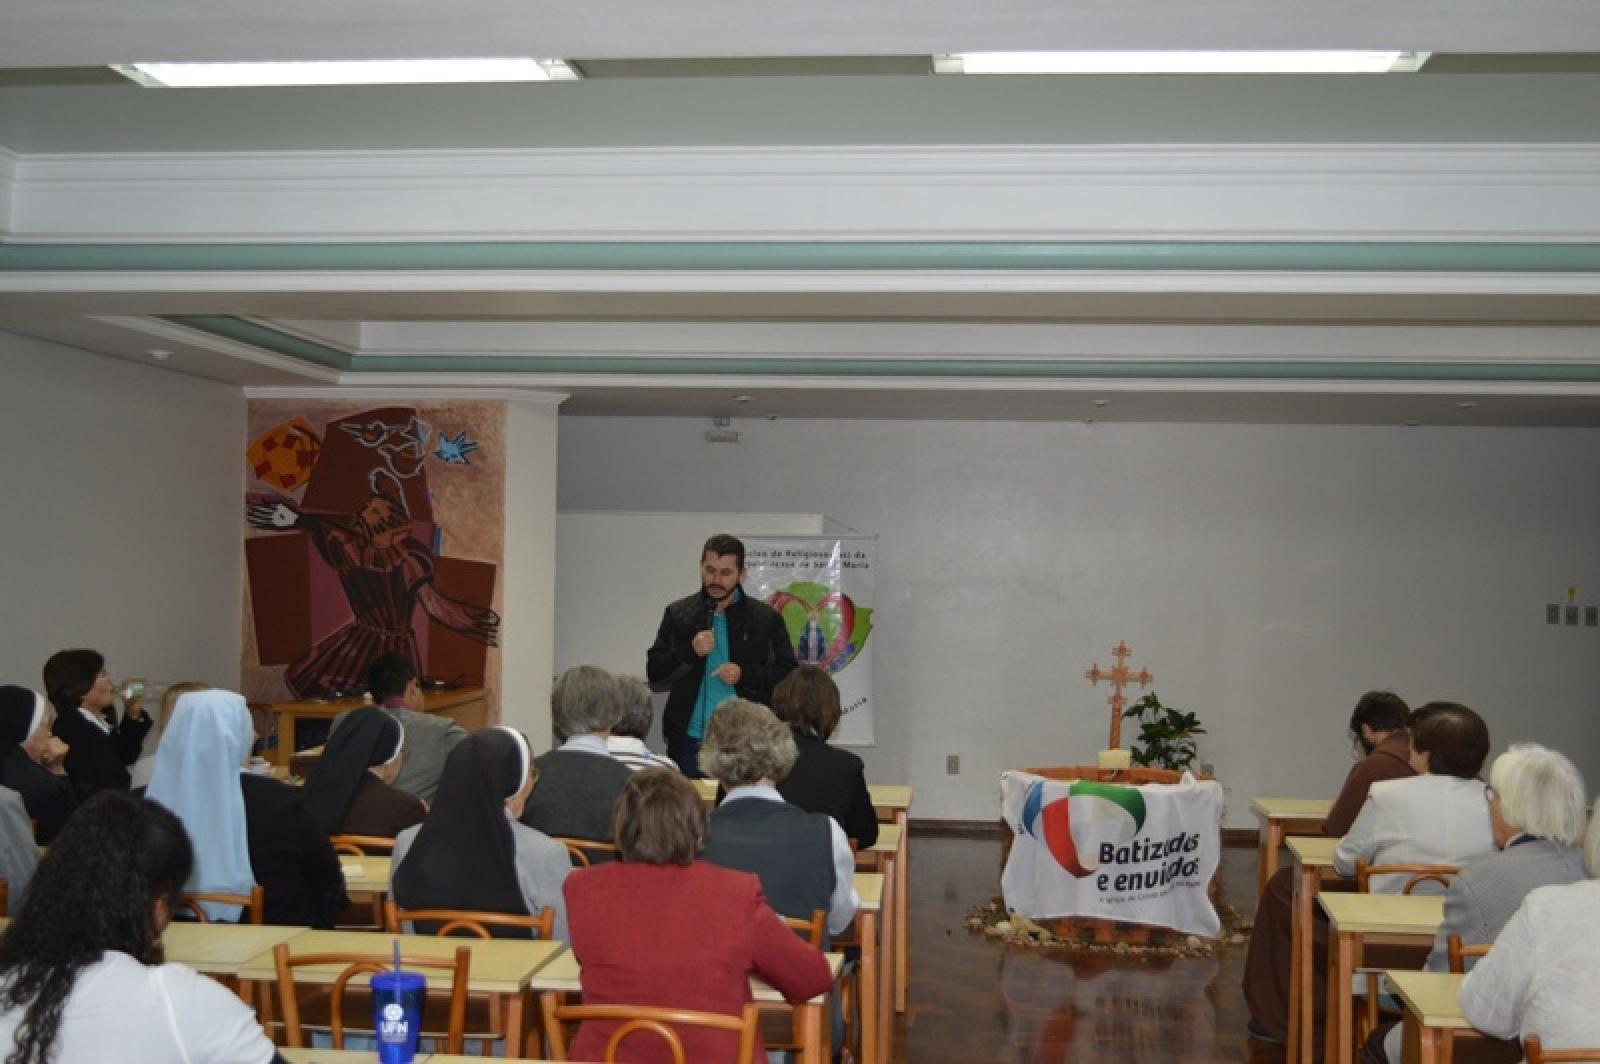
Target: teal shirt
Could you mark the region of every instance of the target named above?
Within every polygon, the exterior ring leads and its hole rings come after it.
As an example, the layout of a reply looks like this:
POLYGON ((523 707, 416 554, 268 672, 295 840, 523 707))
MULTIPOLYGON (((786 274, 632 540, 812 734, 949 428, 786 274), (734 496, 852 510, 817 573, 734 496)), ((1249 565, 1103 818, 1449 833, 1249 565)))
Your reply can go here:
MULTIPOLYGON (((705 659, 703 676, 696 705, 687 729, 688 736, 694 739, 702 739, 715 709, 724 701, 737 695, 735 688, 719 679, 714 673, 720 666, 729 662, 727 625, 724 612, 715 612, 712 619, 712 628, 715 638, 715 645, 705 659)), ((742 597, 742 592, 736 588, 731 602, 739 602, 742 597)))

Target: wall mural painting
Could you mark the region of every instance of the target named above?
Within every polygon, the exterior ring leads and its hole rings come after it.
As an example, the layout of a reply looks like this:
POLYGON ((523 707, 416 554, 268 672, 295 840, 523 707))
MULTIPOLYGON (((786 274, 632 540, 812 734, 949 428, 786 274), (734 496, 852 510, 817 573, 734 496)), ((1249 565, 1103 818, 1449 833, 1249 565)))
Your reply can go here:
POLYGON ((485 685, 489 650, 497 644, 500 619, 493 607, 501 546, 503 501, 498 456, 479 449, 486 430, 499 439, 498 412, 482 404, 455 404, 439 410, 399 407, 274 417, 282 403, 251 403, 253 438, 245 455, 254 484, 245 496, 248 627, 254 629, 255 662, 246 662, 247 683, 256 697, 321 698, 362 691, 367 666, 382 653, 410 655, 425 679, 465 686, 485 685), (442 551, 447 523, 452 534, 492 557, 489 561, 452 556, 442 551), (253 686, 247 682, 252 665, 258 666, 253 686))

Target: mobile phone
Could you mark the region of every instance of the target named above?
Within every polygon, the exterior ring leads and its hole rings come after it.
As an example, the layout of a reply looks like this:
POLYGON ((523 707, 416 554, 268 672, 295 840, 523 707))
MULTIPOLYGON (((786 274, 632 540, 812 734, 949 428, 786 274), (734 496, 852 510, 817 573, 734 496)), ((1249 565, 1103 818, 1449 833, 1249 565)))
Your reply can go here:
POLYGON ((128 700, 142 697, 145 692, 145 686, 142 682, 132 681, 125 685, 123 692, 123 696, 124 700, 128 700))

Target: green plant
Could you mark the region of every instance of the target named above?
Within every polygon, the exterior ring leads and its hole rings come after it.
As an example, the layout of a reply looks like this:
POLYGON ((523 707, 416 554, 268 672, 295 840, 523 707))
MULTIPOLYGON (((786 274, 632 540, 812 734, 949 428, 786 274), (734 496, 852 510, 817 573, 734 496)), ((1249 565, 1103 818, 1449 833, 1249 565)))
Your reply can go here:
POLYGON ((1143 746, 1132 749, 1131 758, 1134 763, 1146 767, 1157 767, 1180 771, 1190 768, 1197 754, 1197 745, 1193 737, 1205 733, 1195 714, 1164 705, 1155 692, 1145 695, 1122 712, 1124 718, 1136 718, 1140 723, 1139 741, 1143 746))

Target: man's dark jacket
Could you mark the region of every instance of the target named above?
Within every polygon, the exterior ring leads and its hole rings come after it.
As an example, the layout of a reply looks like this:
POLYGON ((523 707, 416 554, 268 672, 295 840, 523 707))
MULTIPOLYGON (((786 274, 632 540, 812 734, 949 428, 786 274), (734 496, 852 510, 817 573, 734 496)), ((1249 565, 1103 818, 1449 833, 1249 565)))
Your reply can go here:
MULTIPOLYGON (((709 629, 716 604, 703 590, 666 606, 653 646, 647 651, 647 677, 652 684, 672 684, 662 720, 663 733, 668 739, 685 735, 698 698, 706 659, 696 654, 691 644, 696 633, 709 629)), ((773 689, 797 664, 783 619, 774 608, 741 592, 739 600, 725 609, 730 661, 740 667, 741 675, 735 689, 740 698, 770 706, 773 689)))

